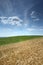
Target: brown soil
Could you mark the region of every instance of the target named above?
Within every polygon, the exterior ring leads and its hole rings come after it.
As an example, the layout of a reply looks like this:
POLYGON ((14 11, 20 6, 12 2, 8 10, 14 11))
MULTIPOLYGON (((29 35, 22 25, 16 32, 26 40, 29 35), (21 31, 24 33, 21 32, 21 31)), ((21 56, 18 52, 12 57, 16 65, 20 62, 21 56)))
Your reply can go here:
POLYGON ((11 44, 3 46, 0 46, 0 65, 43 65, 43 38, 39 38, 39 39, 28 40, 26 41, 20 42, 16 44, 11 44))

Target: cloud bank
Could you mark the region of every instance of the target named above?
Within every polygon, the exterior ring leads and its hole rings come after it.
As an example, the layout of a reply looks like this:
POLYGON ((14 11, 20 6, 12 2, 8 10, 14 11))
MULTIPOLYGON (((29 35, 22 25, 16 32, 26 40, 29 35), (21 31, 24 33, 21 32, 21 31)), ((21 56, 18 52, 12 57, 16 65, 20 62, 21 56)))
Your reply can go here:
POLYGON ((17 16, 13 16, 11 17, 0 17, 0 22, 4 24, 7 24, 20 26, 23 24, 20 24, 24 21, 17 16))

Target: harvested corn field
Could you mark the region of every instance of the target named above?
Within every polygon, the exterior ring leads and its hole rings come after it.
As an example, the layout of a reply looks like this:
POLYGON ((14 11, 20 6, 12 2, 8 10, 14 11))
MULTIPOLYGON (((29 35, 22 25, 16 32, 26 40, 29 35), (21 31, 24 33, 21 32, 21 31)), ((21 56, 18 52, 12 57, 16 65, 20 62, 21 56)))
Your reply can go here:
POLYGON ((26 40, 28 41, 19 42, 16 44, 11 44, 0 46, 0 65, 43 65, 43 38, 36 38, 38 39, 26 40))

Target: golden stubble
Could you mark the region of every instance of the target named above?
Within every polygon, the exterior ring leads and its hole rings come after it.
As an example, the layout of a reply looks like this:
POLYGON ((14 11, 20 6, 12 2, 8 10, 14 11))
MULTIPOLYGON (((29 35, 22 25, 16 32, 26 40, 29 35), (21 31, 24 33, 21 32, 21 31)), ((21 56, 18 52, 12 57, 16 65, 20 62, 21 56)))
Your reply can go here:
POLYGON ((38 39, 34 39, 21 42, 15 44, 11 44, 3 46, 0 46, 0 65, 43 65, 43 38, 36 38, 38 39))

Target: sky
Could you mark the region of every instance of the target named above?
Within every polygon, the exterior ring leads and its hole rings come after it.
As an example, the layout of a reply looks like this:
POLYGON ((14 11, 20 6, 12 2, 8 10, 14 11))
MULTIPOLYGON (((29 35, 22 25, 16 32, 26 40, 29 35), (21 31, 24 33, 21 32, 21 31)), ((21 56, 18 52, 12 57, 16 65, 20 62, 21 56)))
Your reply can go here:
POLYGON ((0 0, 0 37, 4 37, 13 36, 26 35, 43 35, 43 0, 0 0))

